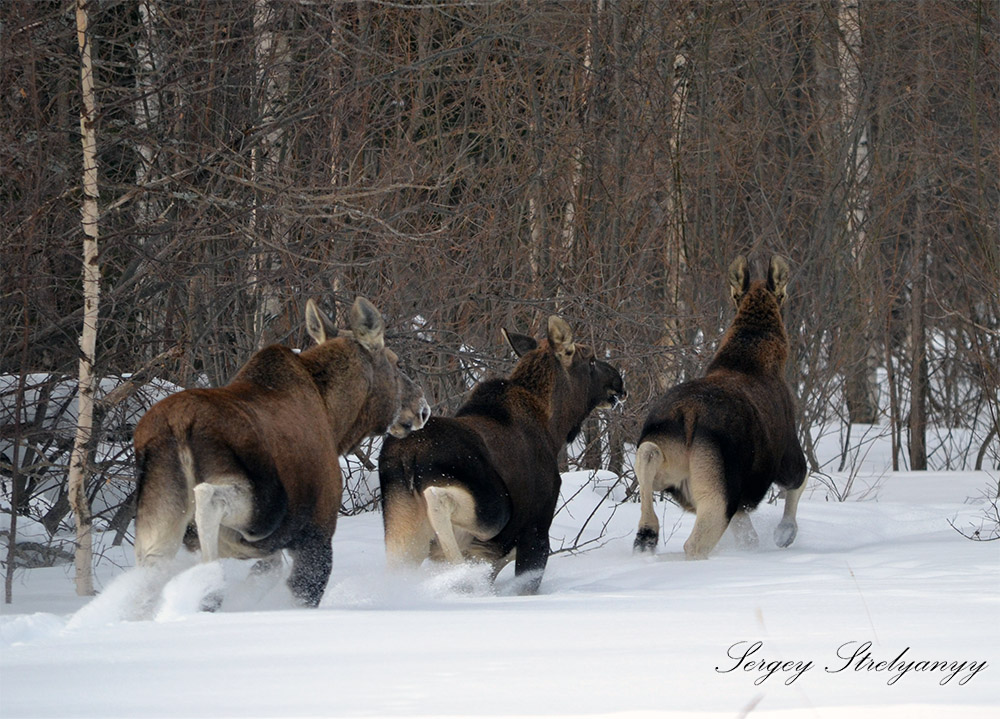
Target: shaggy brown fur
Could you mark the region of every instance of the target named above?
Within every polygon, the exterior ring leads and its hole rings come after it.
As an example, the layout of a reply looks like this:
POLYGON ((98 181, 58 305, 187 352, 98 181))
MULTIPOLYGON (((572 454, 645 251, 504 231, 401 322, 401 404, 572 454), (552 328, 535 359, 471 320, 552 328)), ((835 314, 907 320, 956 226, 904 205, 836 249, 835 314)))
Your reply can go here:
POLYGON ((559 492, 558 452, 577 434, 584 419, 595 408, 612 407, 625 397, 621 375, 609 365, 596 359, 590 349, 574 342, 568 325, 555 315, 549 319, 547 339, 537 343, 529 337, 504 333, 520 360, 509 378, 490 380, 476 386, 455 418, 432 418, 422 431, 402 440, 387 439, 378 461, 383 501, 387 557, 390 565, 418 565, 429 556, 457 562, 475 558, 492 563, 494 577, 513 558, 522 593, 536 592, 549 555, 549 532, 559 492))
POLYGON ((783 377, 789 346, 781 315, 781 306, 786 294, 789 267, 778 255, 771 260, 766 281, 751 282, 745 258, 737 257, 730 267, 729 284, 737 312, 703 378, 680 384, 666 393, 651 409, 641 433, 635 466, 643 509, 635 542, 636 551, 654 551, 660 526, 653 509, 653 492, 669 490, 682 507, 697 514, 693 531, 684 546, 688 558, 704 558, 713 549, 731 521, 744 543, 755 543, 757 538, 746 512, 757 506, 773 483, 786 490, 784 517, 775 531, 775 543, 783 547, 792 543, 797 531, 795 516, 806 473, 805 459, 796 434, 793 396, 783 377))
POLYGON ((201 548, 203 562, 222 557, 254 558, 289 549, 294 559, 289 584, 296 597, 310 606, 319 603, 333 565, 331 544, 343 490, 338 458, 368 435, 389 431, 400 437, 422 426, 430 414, 421 390, 398 370, 396 354, 384 346, 382 317, 364 298, 357 298, 351 313, 352 331, 327 339, 328 321, 311 300, 307 305, 307 328, 317 345, 298 354, 275 344, 254 355, 228 385, 219 388, 186 390, 164 399, 149 410, 136 427, 134 439, 138 470, 139 497, 136 524, 136 555, 139 565, 150 566, 173 558, 192 522, 198 533, 188 533, 201 548))

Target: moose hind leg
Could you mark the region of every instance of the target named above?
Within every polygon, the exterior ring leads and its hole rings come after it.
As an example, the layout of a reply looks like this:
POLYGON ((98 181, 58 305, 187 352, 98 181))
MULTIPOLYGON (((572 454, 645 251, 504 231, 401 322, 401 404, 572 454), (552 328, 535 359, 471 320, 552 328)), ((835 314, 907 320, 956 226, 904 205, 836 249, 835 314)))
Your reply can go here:
POLYGON ((394 569, 407 566, 418 567, 430 554, 431 541, 434 537, 434 531, 429 520, 426 505, 421 496, 412 492, 389 492, 385 494, 384 515, 385 544, 387 565, 394 569))
POLYGON ((689 559, 705 559, 721 538, 729 523, 725 490, 725 478, 722 464, 713 448, 696 448, 691 457, 689 489, 696 513, 695 525, 684 546, 685 553, 689 559))
POLYGON ((459 522, 466 524, 474 523, 475 507, 471 496, 467 491, 452 487, 432 487, 425 489, 423 493, 427 506, 427 516, 437 538, 439 546, 446 560, 451 563, 457 564, 462 562, 464 558, 455 534, 455 524, 459 522))
POLYGON ((135 553, 137 564, 144 567, 164 566, 175 558, 182 544, 186 530, 193 517, 193 504, 189 488, 175 458, 165 458, 161 456, 154 460, 147 460, 144 480, 139 499, 136 520, 135 553))
POLYGON ((246 527, 252 515, 253 504, 249 490, 238 484, 215 484, 206 482, 194 486, 195 521, 202 553, 202 562, 211 562, 220 558, 219 537, 220 527, 225 526, 239 530, 246 527))
POLYGON ((165 513, 157 512, 151 516, 147 513, 137 514, 136 523, 135 556, 138 566, 163 566, 176 556, 181 546, 190 518, 181 513, 177 516, 169 516, 165 513))
MULTIPOLYGON (((252 513, 252 502, 248 491, 238 484, 222 484, 202 483, 196 485, 193 490, 195 507, 194 518, 202 554, 202 563, 214 562, 220 558, 220 527, 225 526, 237 528, 244 527, 252 513)), ((216 611, 223 605, 223 592, 221 587, 208 593, 202 600, 202 609, 206 611, 216 611)))
POLYGON ((797 525, 796 516, 798 503, 805 486, 804 480, 797 489, 785 489, 785 499, 783 515, 782 519, 774 530, 774 538, 776 546, 784 548, 792 544, 797 534, 797 525))
POLYGON ((637 450, 635 469, 639 486, 641 505, 641 514, 638 528, 633 547, 635 552, 654 552, 657 544, 659 533, 659 521, 654 510, 653 499, 655 477, 663 459, 663 455, 658 445, 652 442, 643 442, 637 450))

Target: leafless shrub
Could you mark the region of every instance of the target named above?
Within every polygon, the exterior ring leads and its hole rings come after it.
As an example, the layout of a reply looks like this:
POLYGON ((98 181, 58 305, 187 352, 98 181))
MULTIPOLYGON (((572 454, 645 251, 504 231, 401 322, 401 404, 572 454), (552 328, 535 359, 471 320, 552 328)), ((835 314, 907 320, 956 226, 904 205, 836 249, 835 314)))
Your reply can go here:
MULTIPOLYGON (((849 426, 858 419, 856 383, 879 375, 875 422, 893 437, 895 467, 908 466, 910 444, 932 427, 924 454, 931 469, 999 464, 1000 270, 997 226, 1000 96, 995 2, 861 3, 857 36, 845 36, 840 2, 486 3, 405 6, 358 3, 111 0, 92 5, 102 225, 102 290, 96 375, 117 378, 140 373, 182 387, 223 384, 264 343, 304 344, 301 302, 312 295, 334 312, 363 293, 385 312, 391 340, 439 413, 454 411, 472 381, 507 367, 499 328, 530 332, 557 311, 623 370, 630 395, 624 411, 585 428, 590 448, 567 465, 629 474, 626 452, 652 399, 667 386, 701 372, 729 318, 721 277, 733 255, 783 253, 795 266, 786 319, 793 347, 788 379, 799 388, 799 424, 813 470, 823 469, 809 427, 849 426), (868 165, 856 161, 865 137, 868 165)), ((82 313, 78 251, 80 176, 76 38, 64 2, 8 2, 0 46, 0 265, 0 375, 73 375, 82 313)), ((57 506, 65 452, 58 401, 35 394, 27 417, 45 416, 44 427, 4 423, 2 440, 26 449, 1 459, 4 491, 17 510, 57 506), (42 502, 43 477, 57 486, 42 502)), ((128 506, 130 458, 120 422, 100 417, 89 488, 99 517, 128 506)), ((348 479, 349 513, 377 504, 353 468, 348 479)), ((842 448, 845 471, 864 448, 856 428, 842 448)))

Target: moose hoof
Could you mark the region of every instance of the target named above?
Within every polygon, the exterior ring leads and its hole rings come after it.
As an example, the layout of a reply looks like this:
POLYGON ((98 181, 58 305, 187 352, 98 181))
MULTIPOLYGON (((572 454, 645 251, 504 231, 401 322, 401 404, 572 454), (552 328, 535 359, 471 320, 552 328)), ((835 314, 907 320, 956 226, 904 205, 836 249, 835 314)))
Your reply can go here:
POLYGON ((637 533, 634 542, 633 548, 635 553, 654 552, 657 544, 658 536, 658 532, 648 527, 646 528, 640 528, 637 533))
POLYGON ((539 573, 535 573, 535 575, 518 582, 517 581, 516 592, 518 596, 533 596, 538 594, 542 578, 539 573))
POLYGON ((200 606, 200 610, 206 612, 216 612, 221 608, 223 601, 223 595, 221 592, 213 591, 205 596, 201 601, 200 606))
POLYGON ((254 577, 260 577, 268 575, 277 570, 281 564, 281 559, 279 555, 277 558, 273 557, 269 557, 255 561, 250 570, 250 575, 254 577))
POLYGON ((750 532, 738 534, 736 538, 739 546, 745 549, 757 549, 759 546, 759 538, 755 531, 751 530, 750 532))
POLYGON ((793 521, 788 521, 782 520, 775 529, 774 534, 774 539, 777 546, 782 548, 787 547, 792 544, 797 534, 797 524, 793 521))
POLYGON ((711 549, 711 547, 707 548, 699 546, 695 546, 690 540, 684 544, 684 548, 685 556, 687 560, 697 560, 695 561, 707 560, 711 549))

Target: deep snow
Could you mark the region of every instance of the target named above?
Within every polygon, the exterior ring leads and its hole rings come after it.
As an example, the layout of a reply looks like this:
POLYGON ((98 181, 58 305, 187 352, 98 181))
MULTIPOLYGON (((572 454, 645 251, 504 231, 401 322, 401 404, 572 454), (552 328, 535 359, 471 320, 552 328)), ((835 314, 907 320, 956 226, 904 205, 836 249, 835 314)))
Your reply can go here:
POLYGON ((781 505, 764 505, 752 516, 762 544, 756 549, 739 548, 728 533, 709 561, 685 562, 681 550, 694 518, 658 499, 663 539, 656 558, 631 555, 640 506, 600 501, 615 481, 605 474, 596 487, 586 472, 564 475, 563 495, 570 500, 553 527, 553 548, 583 543, 585 551, 553 554, 538 597, 513 597, 510 568, 491 591, 481 569, 425 566, 417 575, 391 576, 385 570, 380 515, 343 517, 334 540, 335 570, 319 610, 294 608, 282 579, 248 577, 248 562, 190 567, 166 586, 153 620, 129 621, 142 575, 132 565, 130 549, 108 547, 97 571, 102 594, 88 603, 74 595, 70 567, 23 571, 0 621, 0 717, 378 716, 802 716, 955 717, 995 716, 1000 702, 1000 542, 970 542, 952 528, 977 526, 997 481, 995 472, 886 473, 869 465, 856 478, 848 502, 836 502, 830 481, 842 487, 848 476, 812 480, 800 506, 798 539, 782 551, 769 541, 781 505), (201 593, 222 581, 228 591, 222 611, 210 615, 196 611, 201 593), (918 671, 923 660, 954 662, 948 671, 918 671), (765 662, 749 671, 738 658, 758 641, 761 647, 747 659, 765 662))

